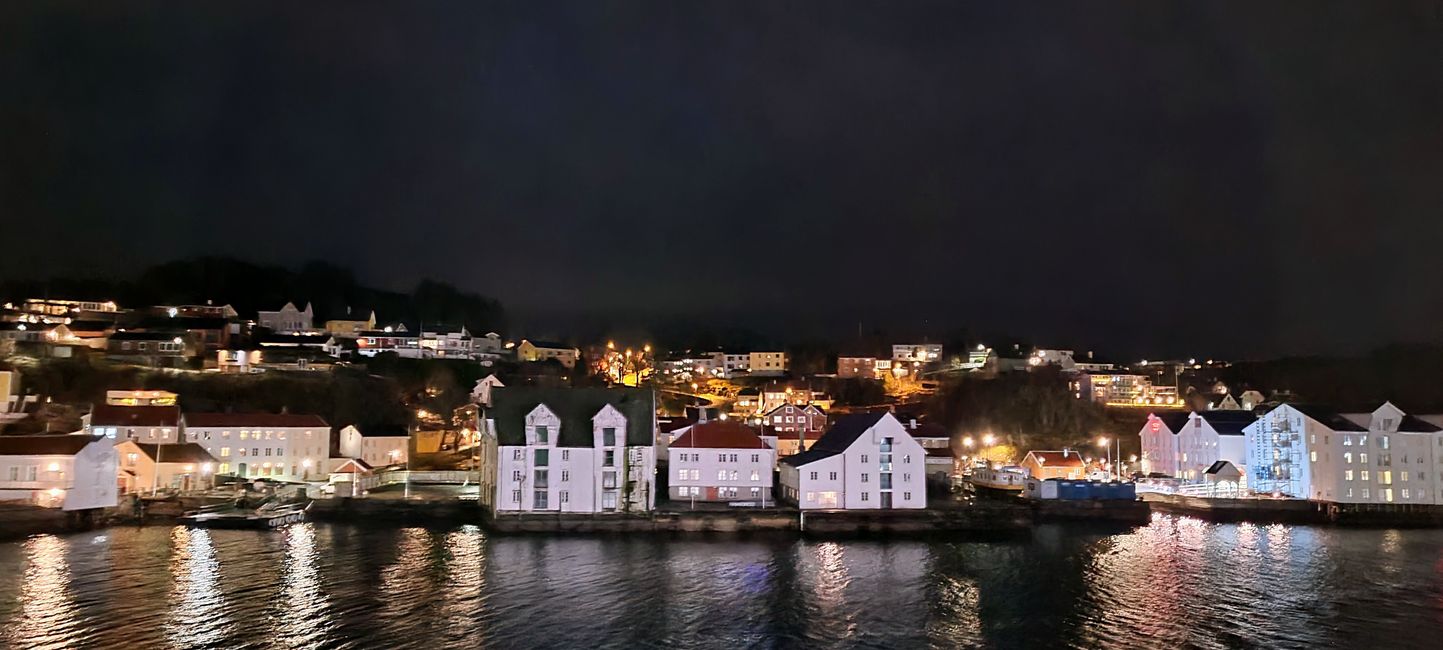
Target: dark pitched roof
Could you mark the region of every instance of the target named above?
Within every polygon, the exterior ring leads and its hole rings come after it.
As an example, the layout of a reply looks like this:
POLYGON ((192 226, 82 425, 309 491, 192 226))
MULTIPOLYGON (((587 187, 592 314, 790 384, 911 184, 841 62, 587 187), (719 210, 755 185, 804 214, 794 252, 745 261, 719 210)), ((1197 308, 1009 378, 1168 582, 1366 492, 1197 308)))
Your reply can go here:
POLYGON ((1285 404, 1289 406, 1310 418, 1317 421, 1335 431, 1366 432, 1369 428, 1351 421, 1341 415, 1334 409, 1317 405, 1290 403, 1285 404))
POLYGON ((670 445, 672 449, 683 448, 766 449, 770 448, 761 439, 754 428, 732 420, 718 420, 697 424, 670 445))
MULTIPOLYGON (((178 332, 171 332, 151 331, 147 332, 125 331, 111 334, 108 339, 112 341, 170 341, 178 337, 178 332)), ((185 339, 184 335, 179 338, 185 339)))
POLYGON ((839 451, 817 449, 815 446, 813 448, 795 455, 786 457, 781 459, 781 463, 796 467, 799 467, 815 461, 837 455, 839 451))
POLYGON ((785 458, 781 462, 794 466, 802 465, 843 452, 865 432, 890 414, 884 412, 847 415, 838 419, 833 426, 815 442, 810 449, 799 454, 785 458))
MULTIPOLYGON (((200 463, 213 462, 217 460, 197 443, 180 443, 178 444, 165 444, 159 452, 160 457, 159 462, 163 464, 176 463, 200 463)), ((156 459, 158 444, 131 442, 143 453, 152 460, 156 459)))
POLYGON ((1221 435, 1244 435, 1243 428, 1251 424, 1257 420, 1257 416, 1248 411, 1205 411, 1196 414, 1221 435))
MULTIPOLYGON (((1220 460, 1214 462, 1203 474, 1217 474, 1225 467, 1232 465, 1231 461, 1224 460, 1220 460)), ((1234 465, 1232 469, 1236 472, 1241 473, 1234 465)))
POLYGON ((178 406, 119 406, 98 404, 93 407, 90 421, 92 426, 137 426, 154 427, 179 426, 181 412, 178 406))
POLYGON ((185 413, 186 427, 272 427, 287 428, 296 427, 329 428, 328 423, 318 415, 304 414, 238 413, 185 413))
POLYGON ((1443 429, 1416 416, 1412 415, 1405 415, 1399 423, 1398 432, 1423 433, 1429 433, 1443 431, 1443 429))
POLYGON ((1173 434, 1179 433, 1182 429, 1190 420, 1190 414, 1186 412, 1168 412, 1160 414, 1154 413, 1154 417, 1158 418, 1173 434))
POLYGON ((670 433, 680 429, 695 425, 697 421, 689 417, 673 417, 658 421, 658 427, 659 431, 665 433, 670 433))
POLYGON ((950 434, 946 428, 940 425, 926 422, 919 423, 915 429, 910 429, 909 434, 916 438, 949 438, 950 434))
POLYGON ((174 317, 162 316, 144 318, 130 327, 158 330, 184 330, 199 329, 204 330, 225 329, 231 324, 228 319, 220 317, 188 316, 178 316, 174 317))
POLYGON ((380 425, 373 424, 369 425, 354 425, 358 433, 363 437, 409 437, 409 432, 404 425, 380 425))
POLYGON ((263 345, 306 345, 323 346, 334 337, 328 334, 269 334, 258 338, 258 344, 263 345))
POLYGON ((591 447, 593 443, 592 418, 607 405, 614 407, 627 419, 626 444, 630 446, 653 445, 655 440, 655 410, 653 393, 648 389, 628 388, 554 388, 522 386, 494 388, 492 394, 493 405, 487 418, 495 421, 499 445, 518 446, 525 444, 524 418, 539 405, 544 404, 561 419, 561 429, 557 435, 557 445, 564 447, 591 447))
POLYGON ((90 443, 101 438, 84 435, 59 434, 49 435, 0 436, 0 456, 45 455, 74 455, 90 443))

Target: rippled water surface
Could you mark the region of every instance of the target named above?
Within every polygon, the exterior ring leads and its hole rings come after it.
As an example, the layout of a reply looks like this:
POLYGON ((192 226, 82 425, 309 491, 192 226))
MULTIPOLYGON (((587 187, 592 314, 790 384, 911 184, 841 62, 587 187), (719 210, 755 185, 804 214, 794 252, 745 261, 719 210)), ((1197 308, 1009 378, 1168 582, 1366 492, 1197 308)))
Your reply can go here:
POLYGON ((0 647, 273 648, 917 647, 1443 647, 1443 531, 1348 530, 1281 526, 1215 525, 1159 515, 1150 526, 1129 533, 1106 535, 1068 527, 1041 527, 1028 537, 1005 541, 908 542, 753 540, 678 541, 637 538, 490 538, 477 529, 385 529, 303 523, 281 531, 209 531, 162 527, 126 528, 0 544, 0 647))

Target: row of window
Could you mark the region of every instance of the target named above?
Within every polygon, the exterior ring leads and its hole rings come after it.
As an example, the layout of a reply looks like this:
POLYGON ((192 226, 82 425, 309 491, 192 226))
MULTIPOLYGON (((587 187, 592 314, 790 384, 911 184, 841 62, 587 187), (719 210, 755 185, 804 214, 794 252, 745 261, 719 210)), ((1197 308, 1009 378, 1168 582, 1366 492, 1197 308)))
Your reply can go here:
MULTIPOLYGON (((683 468, 677 470, 677 476, 678 480, 687 481, 685 480, 700 481, 700 470, 683 468)), ((736 470, 728 470, 722 469, 717 471, 717 481, 736 481, 740 480, 740 473, 736 470)), ((749 481, 756 482, 762 479, 759 470, 751 470, 749 481)))
MULTIPOLYGON (((549 491, 536 489, 533 493, 533 509, 544 509, 549 507, 549 491)), ((616 510, 617 496, 615 492, 607 492, 602 495, 602 509, 607 510, 616 510)), ((570 503, 569 490, 560 490, 557 495, 558 503, 565 504, 570 503)), ((513 490, 511 495, 513 504, 520 504, 522 494, 522 490, 513 490)))
MULTIPOLYGON (((695 497, 702 496, 702 488, 698 486, 683 486, 678 488, 678 496, 683 497, 695 497)), ((735 498, 739 496, 739 488, 735 487, 716 487, 716 498, 735 498)), ((755 499, 761 498, 761 488, 757 487, 750 487, 749 492, 750 498, 755 499)))
MULTIPOLYGON (((287 431, 273 431, 267 430, 263 432, 259 430, 253 432, 248 430, 241 430, 237 435, 240 440, 252 439, 257 440, 271 440, 274 434, 275 439, 283 440, 287 439, 287 431)), ((189 432, 190 440, 196 440, 198 435, 201 440, 211 440, 213 432, 202 430, 189 432)), ((228 439, 232 436, 230 430, 221 430, 220 439, 228 439)), ((313 432, 309 430, 304 432, 307 439, 313 438, 313 432)))
MULTIPOLYGON (((535 445, 549 445, 551 440, 549 427, 544 425, 533 426, 535 445)), ((616 427, 604 427, 602 430, 602 447, 612 447, 616 446, 616 427)))
MULTIPOLYGON (((1378 482, 1385 485, 1393 483, 1391 470, 1378 471, 1378 482)), ((1365 481, 1370 480, 1370 472, 1367 470, 1360 470, 1357 474, 1358 480, 1365 481)), ((1354 480, 1355 474, 1353 469, 1344 470, 1344 481, 1350 481, 1354 480)), ((1410 482, 1410 471, 1401 471, 1399 479, 1403 482, 1410 482)), ((1416 477, 1418 481, 1426 481, 1426 472, 1417 472, 1416 477)))
MULTIPOLYGON (((734 463, 738 462, 739 454, 717 454, 716 458, 718 463, 725 463, 727 462, 734 463)), ((682 453, 677 458, 679 462, 700 462, 701 455, 697 453, 690 453, 692 454, 682 453)), ((761 454, 750 454, 750 463, 761 463, 761 454)))
MULTIPOLYGON (((533 478, 534 480, 533 486, 539 488, 549 486, 549 470, 542 469, 534 470, 533 478)), ((616 488, 616 472, 603 472, 602 477, 602 488, 616 488)), ((513 470, 512 477, 513 482, 521 482, 525 480, 525 473, 520 470, 513 470)), ((571 473, 567 470, 561 470, 560 482, 569 483, 571 479, 571 473)))

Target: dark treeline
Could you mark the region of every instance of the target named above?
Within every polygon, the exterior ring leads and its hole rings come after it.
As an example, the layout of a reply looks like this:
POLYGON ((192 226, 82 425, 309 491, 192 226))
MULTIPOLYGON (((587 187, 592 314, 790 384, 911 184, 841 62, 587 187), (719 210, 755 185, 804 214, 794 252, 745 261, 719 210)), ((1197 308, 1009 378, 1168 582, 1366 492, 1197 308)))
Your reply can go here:
POLYGON ((27 393, 42 396, 42 402, 80 405, 102 403, 107 390, 132 389, 159 389, 178 393, 183 410, 209 412, 288 412, 320 415, 335 427, 347 425, 405 425, 411 421, 411 415, 403 405, 402 396, 409 389, 393 378, 370 374, 359 369, 339 368, 333 373, 268 373, 256 375, 235 375, 180 373, 130 366, 111 365, 77 357, 73 359, 51 359, 18 367, 22 375, 22 385, 27 393))
POLYGON ((380 323, 405 322, 413 331, 420 322, 464 325, 477 334, 505 328, 505 313, 497 300, 432 280, 423 280, 409 293, 381 290, 360 284, 351 270, 321 261, 311 261, 295 270, 219 257, 202 257, 163 263, 146 269, 133 279, 87 278, 58 278, 31 280, 8 280, 0 284, 0 297, 11 303, 34 297, 77 299, 115 300, 123 307, 141 307, 160 304, 231 304, 243 318, 254 318, 257 311, 278 309, 288 301, 303 309, 308 301, 315 309, 318 327, 325 319, 364 318, 374 308, 380 323))
POLYGON ((1439 369, 1443 369, 1443 346, 1428 344, 1393 344, 1376 349, 1362 357, 1293 357, 1264 361, 1235 363, 1222 374, 1235 393, 1241 387, 1252 387, 1266 392, 1289 391, 1300 401, 1335 406, 1339 408, 1370 410, 1386 400, 1411 413, 1443 412, 1443 383, 1438 380, 1439 369))
POLYGON ((1099 404, 1077 399, 1069 389, 1067 379, 1058 371, 1049 368, 1031 372, 1005 373, 994 379, 966 376, 947 380, 929 402, 928 410, 933 420, 955 434, 978 436, 989 433, 1021 449, 1056 449, 1064 446, 1078 448, 1089 444, 1100 435, 1136 434, 1137 428, 1127 431, 1110 418, 1099 404))

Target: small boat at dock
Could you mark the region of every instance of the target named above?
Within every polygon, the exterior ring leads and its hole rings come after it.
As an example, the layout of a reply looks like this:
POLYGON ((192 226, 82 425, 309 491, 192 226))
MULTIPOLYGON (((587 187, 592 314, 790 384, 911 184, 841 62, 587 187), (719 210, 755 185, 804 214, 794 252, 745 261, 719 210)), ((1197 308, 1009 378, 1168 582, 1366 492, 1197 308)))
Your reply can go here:
POLYGON ((244 509, 225 504, 206 506, 183 515, 178 521, 190 526, 210 528, 245 529, 270 529, 304 521, 310 503, 273 504, 269 503, 254 509, 244 509))
POLYGON ((978 494, 987 494, 993 496, 1017 496, 1021 494, 1028 478, 1028 473, 1021 467, 1009 465, 995 468, 981 467, 974 469, 967 480, 978 494))

